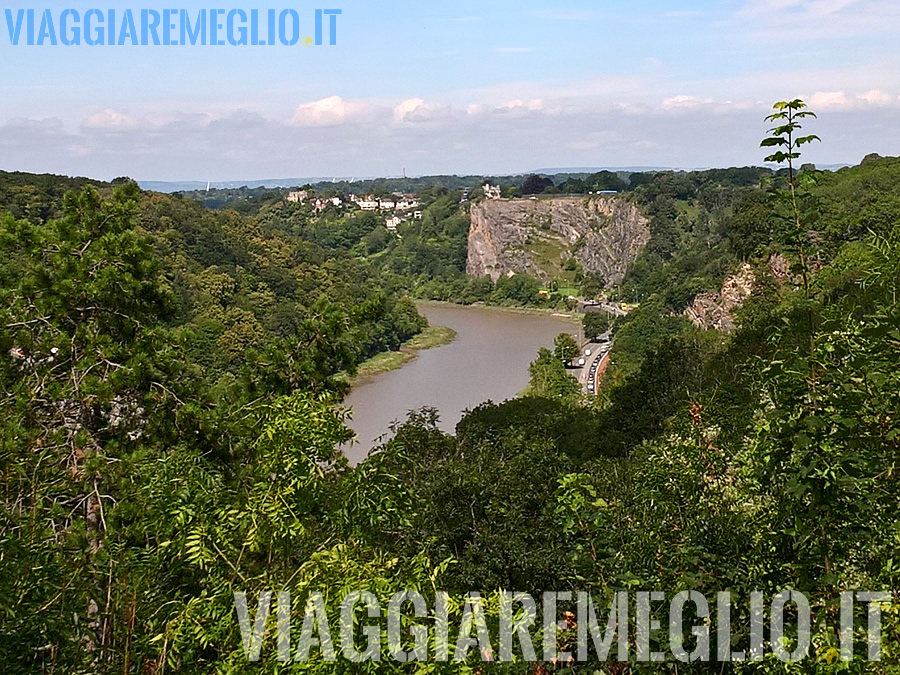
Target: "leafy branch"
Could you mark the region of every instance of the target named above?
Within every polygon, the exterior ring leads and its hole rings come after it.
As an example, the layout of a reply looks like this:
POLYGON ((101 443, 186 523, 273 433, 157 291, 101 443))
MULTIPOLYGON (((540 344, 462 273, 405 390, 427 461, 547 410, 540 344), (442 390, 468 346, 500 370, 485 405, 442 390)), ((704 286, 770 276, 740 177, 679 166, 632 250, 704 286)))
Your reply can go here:
POLYGON ((763 139, 759 146, 778 148, 775 152, 765 157, 765 161, 788 165, 788 192, 793 220, 794 234, 798 242, 800 263, 805 296, 809 298, 809 273, 803 227, 797 195, 798 184, 797 175, 794 166, 794 160, 799 159, 801 155, 799 148, 814 141, 821 141, 817 135, 799 135, 802 126, 799 120, 810 117, 817 117, 800 98, 789 101, 779 101, 772 106, 775 111, 764 119, 768 122, 775 122, 777 125, 768 130, 769 136, 763 139))

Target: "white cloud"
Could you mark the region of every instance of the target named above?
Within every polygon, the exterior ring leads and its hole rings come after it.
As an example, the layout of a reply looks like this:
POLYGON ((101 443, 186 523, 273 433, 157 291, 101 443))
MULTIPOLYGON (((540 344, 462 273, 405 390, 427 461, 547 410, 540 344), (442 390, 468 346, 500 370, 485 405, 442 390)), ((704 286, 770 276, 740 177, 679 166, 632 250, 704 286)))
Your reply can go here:
MULTIPOLYGON (((692 112, 700 110, 707 114, 720 115, 743 111, 763 109, 766 105, 755 99, 729 100, 717 100, 712 98, 681 94, 663 99, 659 105, 660 109, 667 112, 692 112)), ((653 109, 644 109, 644 113, 652 113, 653 109)))
POLYGON ((394 108, 393 114, 394 122, 401 123, 406 121, 406 117, 413 114, 418 109, 425 105, 424 99, 419 98, 411 98, 403 101, 394 108))
POLYGON ((110 108, 106 108, 87 117, 82 123, 82 128, 87 130, 108 131, 129 131, 139 127, 139 122, 136 118, 124 113, 110 108))
POLYGON ((57 117, 43 118, 25 118, 17 117, 6 122, 0 129, 9 134, 22 134, 27 136, 28 133, 43 134, 58 134, 65 133, 64 124, 62 120, 57 117))
POLYGON ((378 108, 375 104, 364 101, 345 101, 342 97, 335 95, 329 97, 298 105, 291 118, 290 124, 301 127, 331 126, 344 124, 353 121, 360 121, 375 114, 378 108))
MULTIPOLYGON (((421 96, 390 100, 329 97, 299 104, 292 114, 281 118, 245 110, 207 112, 92 110, 68 132, 61 119, 12 119, 0 128, 0 154, 8 168, 110 177, 229 179, 280 176, 355 175, 398 175, 405 167, 409 174, 469 172, 497 173, 527 170, 539 166, 610 165, 728 166, 763 161, 757 147, 767 125, 763 121, 773 99, 748 86, 746 99, 710 98, 695 93, 714 89, 695 83, 687 89, 671 83, 669 91, 659 88, 578 96, 531 96, 528 87, 511 87, 490 97, 470 98, 451 103, 421 96)), ((803 97, 819 115, 807 128, 824 140, 809 152, 810 161, 822 163, 857 160, 870 151, 900 155, 900 101, 895 88, 815 88, 803 97), (868 140, 845 133, 849 114, 868 129, 868 140)))
POLYGON ((887 93, 876 89, 873 89, 857 96, 858 99, 865 102, 870 105, 877 106, 886 106, 898 103, 898 98, 887 93))
POLYGON ((661 106, 663 110, 676 110, 680 109, 691 110, 695 110, 705 106, 712 102, 710 99, 702 99, 698 97, 689 95, 677 95, 672 97, 667 98, 662 101, 661 106))
POLYGON ((238 120, 263 119, 258 114, 245 111, 240 109, 230 112, 214 114, 203 112, 188 113, 175 110, 152 111, 137 115, 133 115, 110 108, 89 114, 79 124, 80 130, 87 135, 95 135, 125 133, 132 134, 142 133, 175 132, 203 129, 223 120, 238 120))
POLYGON ((885 107, 900 103, 900 99, 885 92, 874 89, 861 93, 848 95, 844 90, 836 91, 819 91, 803 97, 806 103, 815 111, 828 111, 851 110, 867 107, 885 107))
POLYGON ((493 110, 501 112, 520 111, 526 111, 530 112, 545 111, 546 107, 542 99, 532 99, 528 100, 514 99, 501 104, 493 110))
POLYGON ((835 109, 840 109, 850 107, 851 101, 844 91, 827 91, 825 92, 817 92, 806 97, 806 102, 812 109, 821 111, 835 109))
POLYGON ((456 113, 452 106, 444 104, 426 101, 420 98, 410 98, 399 103, 393 109, 393 119, 396 125, 413 124, 439 123, 443 121, 450 121, 456 113))

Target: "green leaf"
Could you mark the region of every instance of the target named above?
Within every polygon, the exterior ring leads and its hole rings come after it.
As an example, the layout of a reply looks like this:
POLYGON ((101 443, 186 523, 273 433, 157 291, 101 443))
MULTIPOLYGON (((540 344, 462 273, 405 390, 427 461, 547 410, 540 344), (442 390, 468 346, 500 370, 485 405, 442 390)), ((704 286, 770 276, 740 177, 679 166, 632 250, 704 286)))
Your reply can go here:
POLYGON ((799 125, 791 123, 789 124, 776 127, 769 130, 769 131, 777 136, 782 136, 792 134, 795 130, 799 128, 799 125))

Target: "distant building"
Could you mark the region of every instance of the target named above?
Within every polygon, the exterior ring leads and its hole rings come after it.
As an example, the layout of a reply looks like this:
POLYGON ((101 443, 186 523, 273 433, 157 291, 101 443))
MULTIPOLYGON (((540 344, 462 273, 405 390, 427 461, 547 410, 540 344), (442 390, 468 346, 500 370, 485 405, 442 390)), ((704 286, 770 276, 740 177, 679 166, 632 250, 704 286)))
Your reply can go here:
POLYGON ((308 197, 308 191, 304 190, 296 191, 289 192, 286 198, 287 202, 299 203, 303 203, 308 197))
POLYGON ((384 210, 393 210, 396 206, 396 202, 392 200, 379 200, 379 207, 384 210))
POLYGON ((396 232, 397 226, 403 221, 399 217, 395 216, 386 219, 385 223, 388 230, 392 232, 396 232))
POLYGON ((483 187, 483 191, 486 198, 491 199, 501 199, 501 187, 498 185, 493 187, 490 183, 486 183, 483 187))
POLYGON ((414 212, 413 217, 414 219, 421 220, 423 216, 423 212, 418 210, 414 212))

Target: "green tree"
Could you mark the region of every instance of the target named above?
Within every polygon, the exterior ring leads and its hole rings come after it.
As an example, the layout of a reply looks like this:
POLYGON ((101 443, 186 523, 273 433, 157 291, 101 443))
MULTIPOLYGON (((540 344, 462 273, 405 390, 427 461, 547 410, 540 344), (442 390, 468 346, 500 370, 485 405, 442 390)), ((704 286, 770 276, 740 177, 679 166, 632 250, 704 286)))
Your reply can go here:
POLYGON ((605 312, 587 312, 583 318, 582 322, 584 335, 586 339, 592 340, 609 330, 611 324, 610 315, 605 312))
POLYGON ((794 168, 794 161, 800 158, 799 148, 803 145, 820 140, 816 135, 798 135, 802 127, 800 120, 816 116, 800 98, 789 101, 778 101, 773 106, 775 112, 766 117, 766 121, 779 123, 768 131, 771 135, 761 141, 761 147, 775 147, 780 148, 764 159, 768 161, 787 165, 788 173, 787 190, 773 193, 781 200, 788 202, 790 209, 791 226, 787 235, 789 244, 796 246, 805 296, 809 297, 809 266, 808 259, 809 235, 802 221, 798 176, 794 168))
POLYGON ((554 183, 550 177, 532 174, 527 176, 522 186, 521 191, 522 195, 538 194, 543 193, 549 189, 554 187, 554 183))
POLYGON ((554 356, 562 362, 567 363, 579 355, 580 350, 577 343, 570 333, 559 333, 554 340, 554 356))
POLYGON ((528 391, 530 395, 553 399, 575 399, 580 393, 580 387, 577 380, 568 374, 559 357, 545 348, 540 348, 537 359, 531 363, 529 367, 530 381, 528 391))
POLYGON ((508 300, 521 305, 531 304, 536 301, 541 285, 538 280, 526 274, 515 274, 511 276, 501 276, 497 282, 493 293, 493 297, 498 300, 508 300))
POLYGON ((602 292, 606 285, 606 280, 601 273, 591 272, 585 274, 581 282, 580 290, 581 294, 584 298, 590 298, 594 299, 602 292))
POLYGON ((764 247, 771 244, 774 232, 770 222, 771 216, 771 207, 766 195, 760 192, 752 192, 746 194, 738 200, 734 207, 734 215, 730 222, 728 235, 731 247, 742 260, 748 260, 764 247))
POLYGON ((146 239, 133 230, 134 203, 139 194, 133 183, 126 183, 106 202, 92 186, 65 196, 62 218, 40 225, 4 219, 0 228, 0 348, 13 359, 0 370, 0 415, 5 420, 0 447, 4 493, 3 516, 0 527, 1 614, 5 616, 0 658, 10 670, 55 667, 71 672, 85 672, 81 667, 115 652, 110 629, 126 603, 116 580, 132 536, 140 538, 133 524, 134 482, 141 482, 140 464, 175 442, 179 432, 190 433, 199 453, 211 449, 196 423, 197 408, 185 407, 195 375, 178 360, 179 337, 159 324, 172 313, 172 294, 146 239), (40 651, 49 643, 52 652, 40 651))

